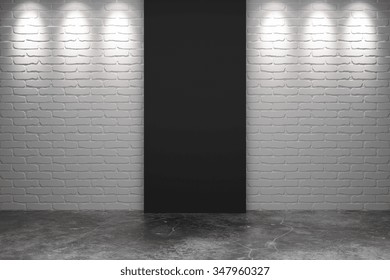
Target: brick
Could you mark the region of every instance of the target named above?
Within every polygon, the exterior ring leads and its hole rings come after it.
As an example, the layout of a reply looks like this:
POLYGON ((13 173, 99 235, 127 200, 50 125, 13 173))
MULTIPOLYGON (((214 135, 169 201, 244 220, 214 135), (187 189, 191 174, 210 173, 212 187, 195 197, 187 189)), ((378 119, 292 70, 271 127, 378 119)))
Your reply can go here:
MULTIPOLYGON (((320 1, 303 5, 299 3, 279 3, 256 0, 248 2, 247 35, 247 147, 248 209, 259 210, 316 210, 320 209, 345 210, 389 210, 389 117, 390 102, 389 95, 389 6, 385 0, 370 6, 358 4, 346 8, 333 1, 320 1), (354 19, 367 22, 367 26, 361 27, 353 23, 354 19), (314 11, 325 11, 326 17, 314 11)), ((44 26, 21 26, 18 21, 25 19, 25 13, 16 6, 2 5, 3 25, 0 29, 1 36, 0 79, 1 128, 0 145, 1 179, 0 198, 2 210, 118 210, 142 210, 143 182, 143 55, 143 10, 141 0, 115 4, 111 1, 97 2, 87 6, 74 3, 64 6, 60 3, 53 3, 33 15, 44 19, 44 26), (74 26, 62 19, 66 11, 80 10, 86 18, 84 26, 74 26), (124 15, 119 21, 112 16, 111 11, 117 11, 124 15), (111 33, 112 26, 117 34, 111 33)))
POLYGON ((79 210, 79 205, 75 203, 53 203, 52 206, 54 210, 79 210))
POLYGON ((11 203, 4 203, 0 204, 0 209, 3 210, 26 210, 26 204, 24 203, 19 203, 13 202, 11 203))
POLYGON ((94 194, 92 197, 91 196, 92 202, 105 203, 114 203, 118 201, 118 199, 116 195, 100 195, 96 196, 94 194))
POLYGON ((390 204, 388 203, 365 203, 364 205, 364 209, 367 210, 382 210, 386 211, 390 210, 390 204))
POLYGON ((13 198, 14 202, 23 203, 38 203, 38 197, 34 195, 15 195, 13 198))
POLYGON ((48 203, 27 203, 26 206, 26 210, 37 211, 42 211, 53 210, 52 204, 48 203))
POLYGON ((14 90, 14 94, 19 95, 37 95, 38 93, 37 89, 29 88, 15 88, 14 90))

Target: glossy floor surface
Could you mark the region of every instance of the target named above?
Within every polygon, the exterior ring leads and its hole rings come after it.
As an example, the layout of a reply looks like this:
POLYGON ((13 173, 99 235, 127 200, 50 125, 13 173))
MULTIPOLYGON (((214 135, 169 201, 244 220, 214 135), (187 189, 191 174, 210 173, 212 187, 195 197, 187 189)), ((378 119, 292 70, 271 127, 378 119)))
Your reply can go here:
POLYGON ((245 214, 144 214, 140 212, 123 212, 119 211, 105 212, 94 211, 76 212, 0 212, 0 259, 390 259, 390 212, 338 212, 324 211, 308 212, 304 211, 284 212, 275 211, 257 212, 249 212, 245 214))

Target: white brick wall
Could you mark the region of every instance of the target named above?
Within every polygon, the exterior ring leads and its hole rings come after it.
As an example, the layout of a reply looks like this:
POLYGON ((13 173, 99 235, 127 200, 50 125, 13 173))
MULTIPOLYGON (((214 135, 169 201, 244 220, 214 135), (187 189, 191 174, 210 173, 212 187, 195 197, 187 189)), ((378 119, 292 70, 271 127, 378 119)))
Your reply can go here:
POLYGON ((324 1, 300 0, 285 1, 249 0, 247 6, 247 153, 248 209, 316 209, 369 210, 390 209, 390 164, 390 135, 389 131, 390 97, 389 79, 390 61, 389 25, 390 13, 390 0, 341 1, 337 0, 324 1))
MULTIPOLYGON (((390 209, 390 133, 389 129, 390 99, 389 79, 390 61, 390 0, 338 1, 291 0, 285 1, 247 0, 247 204, 249 210, 274 209, 350 209, 363 210, 390 209)), ((18 0, 0 0, 1 25, 0 30, 0 210, 13 209, 142 209, 143 193, 143 0, 124 0, 120 4, 113 0, 85 1, 44 0, 37 2, 18 0)))
POLYGON ((39 2, 0 0, 1 25, 0 58, 0 123, 1 127, 0 146, 0 209, 40 210, 45 209, 63 210, 104 209, 142 209, 143 195, 143 2, 139 0, 127 0, 121 3, 114 1, 78 1, 44 0, 39 2))

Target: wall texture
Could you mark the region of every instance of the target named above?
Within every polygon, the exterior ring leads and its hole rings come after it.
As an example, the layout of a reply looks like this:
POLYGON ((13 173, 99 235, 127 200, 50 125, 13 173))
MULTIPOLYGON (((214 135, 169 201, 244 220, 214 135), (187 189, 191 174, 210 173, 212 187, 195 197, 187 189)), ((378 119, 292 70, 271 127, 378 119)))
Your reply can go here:
MULTIPOLYGON (((40 1, 0 0, 0 210, 71 209, 143 209, 143 0, 105 1, 84 1, 44 0, 40 1)), ((274 209, 344 209, 369 210, 390 209, 390 90, 389 86, 390 72, 390 0, 338 1, 291 0, 287 1, 247 0, 247 205, 249 210, 274 209)))
POLYGON ((390 183, 390 135, 389 131, 390 95, 389 83, 390 55, 389 33, 390 1, 386 0, 347 1, 343 0, 319 1, 263 1, 253 0, 248 2, 247 11, 247 161, 248 209, 334 209, 359 210, 390 209, 389 187, 390 183))
POLYGON ((84 209, 142 209, 143 195, 143 2, 139 0, 127 0, 122 3, 95 0, 74 2, 57 0, 47 0, 39 2, 0 0, 1 25, 0 60, 0 123, 1 127, 0 146, 0 209, 53 209, 57 210, 84 209))

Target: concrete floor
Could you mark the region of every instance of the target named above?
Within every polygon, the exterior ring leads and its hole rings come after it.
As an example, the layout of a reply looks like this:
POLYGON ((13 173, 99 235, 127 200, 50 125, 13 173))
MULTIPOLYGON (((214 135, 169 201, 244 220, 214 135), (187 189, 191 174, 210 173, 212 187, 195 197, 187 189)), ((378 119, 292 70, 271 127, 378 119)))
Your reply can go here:
POLYGON ((246 214, 144 214, 140 212, 123 212, 119 211, 105 212, 94 211, 76 212, 0 212, 0 259, 390 259, 390 212, 336 212, 324 211, 310 212, 306 211, 284 212, 275 211, 259 212, 250 212, 246 214))

